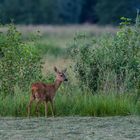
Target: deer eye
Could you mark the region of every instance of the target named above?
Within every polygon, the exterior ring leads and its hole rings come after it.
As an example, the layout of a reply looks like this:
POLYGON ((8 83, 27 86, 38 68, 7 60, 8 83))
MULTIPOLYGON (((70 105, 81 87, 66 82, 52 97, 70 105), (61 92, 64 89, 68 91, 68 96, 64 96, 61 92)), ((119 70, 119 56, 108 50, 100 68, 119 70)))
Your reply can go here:
POLYGON ((64 75, 60 74, 61 77, 64 75))

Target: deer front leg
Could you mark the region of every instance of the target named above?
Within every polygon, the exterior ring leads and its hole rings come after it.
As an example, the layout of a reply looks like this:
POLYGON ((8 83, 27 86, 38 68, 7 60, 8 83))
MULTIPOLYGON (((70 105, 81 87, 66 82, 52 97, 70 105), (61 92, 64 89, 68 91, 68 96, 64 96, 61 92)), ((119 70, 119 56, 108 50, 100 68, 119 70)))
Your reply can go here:
POLYGON ((48 104, 47 106, 48 102, 49 101, 45 101, 45 117, 47 117, 48 109, 48 104))
POLYGON ((51 109, 52 115, 54 118, 54 105, 52 100, 50 101, 51 105, 51 109))

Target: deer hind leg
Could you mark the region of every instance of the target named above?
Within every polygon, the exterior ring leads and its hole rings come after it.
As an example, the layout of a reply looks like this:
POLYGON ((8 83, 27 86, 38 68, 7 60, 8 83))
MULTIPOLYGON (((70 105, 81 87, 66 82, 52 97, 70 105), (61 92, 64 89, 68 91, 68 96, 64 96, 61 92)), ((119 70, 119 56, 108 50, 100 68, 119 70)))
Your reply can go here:
POLYGON ((30 114, 31 106, 34 100, 35 100, 33 96, 31 94, 30 100, 28 106, 28 117, 30 117, 30 114))
POLYGON ((39 100, 37 100, 35 111, 37 114, 38 117, 39 115, 39 104, 42 102, 39 100))

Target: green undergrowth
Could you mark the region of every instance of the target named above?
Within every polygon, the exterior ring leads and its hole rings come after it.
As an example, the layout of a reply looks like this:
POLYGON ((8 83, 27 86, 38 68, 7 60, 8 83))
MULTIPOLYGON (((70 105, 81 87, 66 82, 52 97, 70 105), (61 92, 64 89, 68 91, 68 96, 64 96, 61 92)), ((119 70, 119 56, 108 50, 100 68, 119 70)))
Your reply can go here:
POLYGON ((64 55, 65 51, 65 49, 61 48, 60 47, 55 45, 56 44, 48 43, 43 43, 39 42, 36 47, 36 51, 39 53, 40 53, 41 56, 48 55, 50 55, 55 56, 55 57, 64 55))
MULTIPOLYGON (((75 93, 71 95, 64 93, 60 90, 57 94, 55 98, 54 105, 55 103, 55 116, 114 116, 118 115, 122 116, 129 115, 136 115, 140 114, 140 102, 135 103, 135 97, 127 94, 122 95, 110 94, 98 94, 94 95, 90 94, 83 94, 75 93)), ((17 91, 15 95, 14 96, 10 95, 5 97, 4 96, 0 96, 0 116, 25 117, 27 116, 27 107, 29 100, 29 93, 22 93, 21 91, 17 91)), ((31 109, 31 116, 33 117, 37 116, 36 112, 35 111, 35 107, 36 103, 34 102, 31 109)), ((39 109, 40 116, 44 116, 44 103, 40 104, 39 109)), ((50 108, 50 104, 49 106, 49 111, 48 116, 51 116, 50 108)))

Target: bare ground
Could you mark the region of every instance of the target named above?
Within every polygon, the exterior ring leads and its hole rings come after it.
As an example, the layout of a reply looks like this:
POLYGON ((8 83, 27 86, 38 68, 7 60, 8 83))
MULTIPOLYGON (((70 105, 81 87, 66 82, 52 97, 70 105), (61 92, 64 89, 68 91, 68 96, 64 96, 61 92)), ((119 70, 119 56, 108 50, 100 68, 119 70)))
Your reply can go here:
POLYGON ((116 117, 67 117, 45 118, 44 117, 38 118, 7 118, 0 118, 0 140, 140 140, 140 117, 136 116, 128 116, 122 117, 118 116, 116 117))

